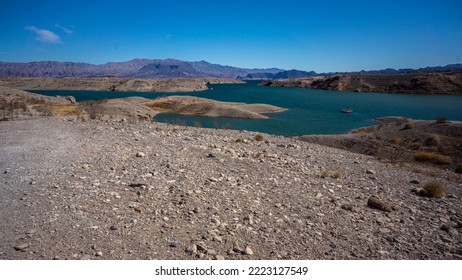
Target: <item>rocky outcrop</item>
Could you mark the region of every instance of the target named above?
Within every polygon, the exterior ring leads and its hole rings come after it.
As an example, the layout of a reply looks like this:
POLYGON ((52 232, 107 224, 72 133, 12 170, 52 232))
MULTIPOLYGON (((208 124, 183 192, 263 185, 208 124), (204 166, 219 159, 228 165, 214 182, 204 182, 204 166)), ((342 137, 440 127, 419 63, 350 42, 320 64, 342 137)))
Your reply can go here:
POLYGON ((406 93, 456 94, 462 94, 462 71, 456 71, 432 72, 417 72, 398 74, 362 75, 363 74, 305 77, 306 78, 269 81, 266 81, 260 84, 264 86, 294 87, 329 90, 364 92, 406 93))
POLYGON ((221 102, 209 99, 187 96, 168 96, 170 97, 165 97, 146 102, 144 104, 149 107, 161 112, 171 112, 175 113, 193 115, 213 117, 227 117, 253 119, 264 119, 268 117, 262 114, 280 112, 286 110, 276 106, 265 104, 247 104, 243 103, 221 102))
POLYGON ((462 122, 439 120, 414 120, 402 117, 384 117, 376 120, 377 125, 356 129, 347 134, 339 135, 307 135, 299 137, 298 139, 309 142, 347 150, 352 152, 370 155, 383 160, 395 163, 399 162, 416 163, 416 155, 420 164, 437 166, 437 168, 454 170, 462 161, 462 122), (422 160, 417 156, 421 153, 422 160))

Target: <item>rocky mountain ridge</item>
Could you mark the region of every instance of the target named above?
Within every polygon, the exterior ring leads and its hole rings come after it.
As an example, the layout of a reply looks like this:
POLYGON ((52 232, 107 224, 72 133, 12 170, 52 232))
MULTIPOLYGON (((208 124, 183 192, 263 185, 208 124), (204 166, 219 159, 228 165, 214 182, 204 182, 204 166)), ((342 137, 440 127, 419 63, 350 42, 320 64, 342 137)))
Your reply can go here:
POLYGON ((75 77, 114 77, 137 78, 192 78, 203 77, 236 78, 244 80, 263 80, 292 79, 311 76, 326 75, 328 76, 346 74, 353 75, 374 75, 391 74, 410 73, 416 71, 438 71, 462 69, 462 64, 452 64, 444 66, 429 67, 417 69, 388 69, 367 71, 351 72, 342 72, 316 73, 315 71, 289 70, 274 68, 261 69, 257 68, 243 68, 210 63, 202 60, 193 62, 174 59, 135 59, 125 62, 110 62, 100 65, 78 62, 70 62, 44 61, 23 63, 13 62, 0 62, 0 77, 31 77, 52 78, 75 77))
POLYGON ((191 62, 173 59, 135 59, 125 62, 111 62, 99 65, 84 63, 47 61, 23 63, 7 62, 0 62, 0 77, 45 77, 52 78, 75 77, 109 77, 163 78, 187 78, 208 77, 235 78, 239 76, 246 76, 247 74, 260 72, 277 73, 284 70, 275 68, 265 69, 248 69, 209 63, 205 61, 191 62))

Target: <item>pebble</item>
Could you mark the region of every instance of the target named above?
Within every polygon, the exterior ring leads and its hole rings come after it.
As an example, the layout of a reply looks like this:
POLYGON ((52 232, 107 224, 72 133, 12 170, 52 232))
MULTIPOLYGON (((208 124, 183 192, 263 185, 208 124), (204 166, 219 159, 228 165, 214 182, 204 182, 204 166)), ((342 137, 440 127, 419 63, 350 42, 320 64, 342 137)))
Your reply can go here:
POLYGON ((213 256, 217 255, 217 252, 216 251, 212 249, 208 249, 207 252, 207 254, 213 256))
POLYGON ((253 255, 254 254, 251 248, 247 246, 244 251, 244 254, 247 255, 253 255))
POLYGON ((110 230, 116 230, 119 228, 115 225, 111 225, 110 230))
POLYGON ((97 256, 102 257, 103 256, 103 252, 102 251, 98 251, 96 254, 97 256))
POLYGON ((367 170, 366 171, 367 174, 373 174, 371 175, 375 174, 375 171, 369 169, 367 170))
POLYGON ((353 210, 353 206, 350 204, 344 204, 340 207, 343 209, 348 211, 352 211, 353 210))
POLYGON ((225 260, 225 257, 221 255, 216 255, 215 258, 215 260, 225 260))
POLYGON ((180 245, 180 241, 176 240, 172 242, 169 244, 170 247, 175 248, 179 246, 180 245))
POLYGON ((197 254, 198 250, 196 245, 194 244, 192 244, 188 246, 185 251, 191 255, 193 255, 197 254))
POLYGON ((14 249, 17 251, 25 251, 25 248, 26 250, 29 246, 29 244, 24 242, 19 244, 15 246, 14 245, 14 249))
POLYGON ((136 157, 145 157, 146 155, 146 154, 142 152, 138 152, 136 155, 136 157))

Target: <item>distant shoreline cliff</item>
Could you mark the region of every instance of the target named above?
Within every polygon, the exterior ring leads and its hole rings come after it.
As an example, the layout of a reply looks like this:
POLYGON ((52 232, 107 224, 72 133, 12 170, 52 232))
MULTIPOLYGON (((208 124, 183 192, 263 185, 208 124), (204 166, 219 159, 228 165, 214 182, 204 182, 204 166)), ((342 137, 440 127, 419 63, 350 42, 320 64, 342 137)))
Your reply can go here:
POLYGON ((431 71, 433 72, 422 71, 398 74, 354 74, 323 76, 317 76, 292 79, 287 79, 268 81, 263 81, 260 85, 265 86, 288 87, 294 87, 316 89, 342 91, 367 92, 400 93, 425 94, 447 94, 462 95, 462 70, 455 70, 453 71, 431 71))

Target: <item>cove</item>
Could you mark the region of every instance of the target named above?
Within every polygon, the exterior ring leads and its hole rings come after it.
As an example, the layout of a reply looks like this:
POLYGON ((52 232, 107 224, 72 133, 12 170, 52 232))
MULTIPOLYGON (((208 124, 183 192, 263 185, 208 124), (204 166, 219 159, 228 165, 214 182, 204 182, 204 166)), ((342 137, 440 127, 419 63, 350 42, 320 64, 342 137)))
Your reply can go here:
POLYGON ((212 118, 165 113, 156 115, 154 119, 159 122, 178 123, 213 128, 231 128, 241 130, 256 131, 279 135, 290 136, 312 134, 340 134, 359 127, 371 125, 375 118, 386 116, 404 116, 415 119, 433 120, 442 115, 449 120, 462 121, 462 96, 371 93, 344 92, 295 88, 269 87, 258 86, 258 82, 248 82, 244 84, 230 84, 210 85, 209 90, 200 92, 177 93, 147 92, 149 93, 130 92, 64 91, 35 90, 31 92, 47 95, 73 95, 78 102, 88 100, 99 100, 107 98, 120 98, 132 96, 139 96, 153 99, 161 96, 178 95, 188 95, 224 101, 251 103, 265 103, 287 108, 288 110, 280 113, 268 114, 269 119, 259 120, 236 119, 230 118, 212 118), (347 114, 341 113, 340 108, 349 107, 353 109, 353 113, 347 114))

